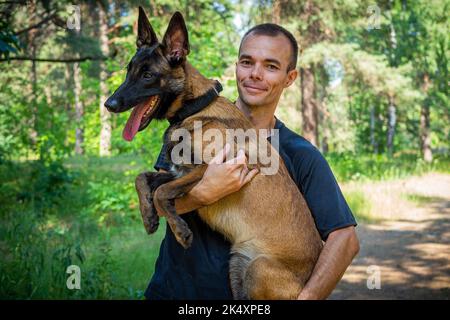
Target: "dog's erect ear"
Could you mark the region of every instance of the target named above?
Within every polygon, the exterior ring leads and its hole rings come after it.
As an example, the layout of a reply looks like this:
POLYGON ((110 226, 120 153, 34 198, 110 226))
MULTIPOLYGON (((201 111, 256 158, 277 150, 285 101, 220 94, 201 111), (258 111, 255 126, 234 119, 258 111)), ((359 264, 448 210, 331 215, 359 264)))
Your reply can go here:
POLYGON ((181 13, 177 11, 172 17, 166 32, 164 36, 162 44, 163 44, 166 56, 171 64, 178 64, 184 61, 190 50, 189 45, 188 34, 185 22, 183 17, 181 13))
POLYGON ((158 41, 157 37, 142 7, 140 6, 139 6, 138 29, 138 34, 136 42, 137 48, 141 48, 143 46, 151 46, 157 43, 158 41))

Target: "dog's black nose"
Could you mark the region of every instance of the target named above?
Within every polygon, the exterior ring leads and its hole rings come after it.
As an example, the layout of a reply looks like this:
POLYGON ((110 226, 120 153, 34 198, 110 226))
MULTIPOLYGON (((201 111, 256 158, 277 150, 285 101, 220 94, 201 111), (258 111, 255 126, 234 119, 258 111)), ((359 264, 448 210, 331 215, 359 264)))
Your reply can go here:
POLYGON ((104 104, 104 105, 109 111, 113 111, 117 109, 119 105, 119 103, 117 99, 113 98, 114 99, 108 98, 104 104))

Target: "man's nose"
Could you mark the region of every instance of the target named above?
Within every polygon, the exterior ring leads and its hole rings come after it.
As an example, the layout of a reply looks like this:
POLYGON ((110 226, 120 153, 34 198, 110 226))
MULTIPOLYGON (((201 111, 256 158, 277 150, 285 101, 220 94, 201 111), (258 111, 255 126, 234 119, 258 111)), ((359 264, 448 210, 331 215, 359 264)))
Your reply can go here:
POLYGON ((262 73, 261 66, 257 64, 255 64, 251 72, 251 78, 254 79, 258 80, 262 80, 262 73))

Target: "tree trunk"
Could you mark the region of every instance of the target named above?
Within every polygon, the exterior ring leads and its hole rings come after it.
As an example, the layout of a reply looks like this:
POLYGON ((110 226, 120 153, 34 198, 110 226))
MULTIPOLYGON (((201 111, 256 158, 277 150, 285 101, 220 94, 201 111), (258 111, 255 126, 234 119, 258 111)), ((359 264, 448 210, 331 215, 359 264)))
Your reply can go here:
POLYGON ((157 17, 159 16, 158 12, 157 3, 159 1, 154 0, 150 0, 150 6, 152 13, 153 17, 157 17))
POLYGON ((388 99, 389 99, 388 116, 388 121, 387 142, 387 152, 389 156, 392 156, 393 152, 393 144, 395 132, 396 120, 396 108, 395 104, 394 97, 390 95, 388 99))
POLYGON ((375 107, 373 106, 371 106, 370 113, 370 142, 373 149, 373 151, 376 155, 378 152, 378 144, 375 137, 375 126, 376 122, 375 107))
MULTIPOLYGON (((76 62, 72 64, 73 70, 73 87, 74 99, 75 121, 76 126, 75 131, 76 134, 75 139, 75 153, 81 156, 84 152, 83 148, 84 136, 84 131, 82 122, 83 118, 84 111, 83 104, 81 100, 82 84, 82 80, 80 62, 76 62)), ((76 37, 79 37, 81 33, 80 30, 75 30, 76 37)), ((80 57, 79 51, 75 56, 80 57)))
POLYGON ((317 114, 317 128, 320 128, 320 131, 318 130, 316 138, 317 144, 320 145, 320 151, 324 154, 328 153, 329 149, 329 143, 328 143, 330 135, 329 130, 329 117, 330 115, 324 102, 319 96, 317 91, 317 87, 315 87, 315 94, 316 98, 312 99, 316 108, 317 114))
MULTIPOLYGON (((31 75, 32 81, 32 108, 31 117, 30 136, 32 143, 33 146, 36 146, 38 137, 37 128, 38 109, 37 104, 37 77, 36 62, 32 61, 31 75)), ((32 56, 36 58, 36 47, 37 46, 33 45, 32 50, 32 56)))
MULTIPOLYGON (((387 152, 390 157, 393 153, 393 144, 395 132, 396 120, 396 109, 394 93, 390 93, 388 97, 389 102, 388 111, 388 121, 387 144, 387 152)), ((397 56, 396 58, 397 43, 396 32, 393 21, 391 11, 388 11, 387 13, 390 24, 389 40, 390 44, 390 67, 397 67, 397 56)), ((390 0, 389 2, 391 10, 392 10, 394 4, 393 0, 390 0)))
POLYGON ((279 24, 280 24, 281 20, 281 0, 275 0, 273 1, 272 14, 272 23, 279 24))
MULTIPOLYGON (((315 100, 316 91, 315 84, 315 76, 313 67, 310 66, 305 68, 300 68, 301 86, 301 90, 302 98, 301 102, 302 120, 303 120, 302 129, 304 137, 317 147, 319 147, 318 132, 318 107, 315 100)), ((302 36, 299 42, 300 47, 304 50, 312 46, 317 43, 326 39, 326 36, 323 31, 323 27, 320 9, 316 1, 307 0, 302 3, 302 12, 299 18, 307 23, 306 32, 301 31, 302 36)))
POLYGON ((317 107, 314 99, 315 91, 314 74, 312 68, 300 68, 301 81, 302 107, 302 125, 303 137, 312 143, 313 145, 318 146, 318 127, 317 129, 318 116, 317 107))
POLYGON ((84 153, 83 147, 84 137, 84 132, 82 123, 83 115, 84 111, 82 102, 80 98, 82 89, 81 80, 80 63, 73 63, 73 70, 74 92, 74 96, 75 118, 76 126, 75 153, 80 155, 84 153))
POLYGON ((431 147, 430 123, 430 110, 429 105, 422 105, 420 121, 421 135, 421 139, 423 159, 427 162, 432 162, 433 158, 431 147))
POLYGON ((65 98, 65 102, 64 107, 66 112, 69 113, 71 109, 71 93, 73 89, 73 83, 72 85, 73 80, 73 76, 72 75, 73 71, 73 67, 71 64, 67 63, 65 66, 64 79, 65 77, 65 91, 66 93, 65 98))
POLYGON ((396 65, 396 57, 397 43, 396 32, 393 23, 391 19, 390 26, 390 34, 389 32, 390 38, 390 42, 391 50, 390 57, 391 65, 396 65))
MULTIPOLYGON (((33 60, 31 66, 31 103, 29 123, 29 136, 32 147, 35 148, 37 144, 38 135, 37 130, 37 115, 38 111, 37 102, 37 76, 36 61, 33 60)), ((28 44, 28 49, 30 53, 32 58, 36 58, 37 48, 37 43, 36 41, 38 29, 30 29, 27 36, 28 44)), ((27 12, 29 19, 30 25, 34 25, 37 20, 37 7, 36 1, 30 1, 27 6, 27 12)))
POLYGON ((425 161, 428 162, 432 162, 433 158, 431 147, 430 121, 430 111, 429 100, 427 96, 430 83, 430 80, 428 74, 424 74, 423 81, 422 89, 426 97, 421 107, 420 126, 420 133, 422 154, 425 161))
POLYGON ((322 140, 322 148, 321 150, 323 154, 327 154, 329 151, 328 136, 326 135, 325 134, 322 140))
MULTIPOLYGON (((108 75, 105 62, 104 61, 100 61, 100 113, 101 130, 100 135, 100 156, 109 156, 111 153, 111 116, 104 106, 104 103, 108 96, 108 90, 106 82, 108 75)), ((103 56, 109 56, 109 48, 107 32, 108 28, 107 19, 107 9, 109 5, 109 1, 105 1, 105 7, 98 1, 99 15, 99 29, 101 49, 103 56)))
MULTIPOLYGON (((396 116, 396 110, 394 93, 390 93, 388 98, 389 102, 388 111, 388 123, 387 140, 386 147, 388 156, 392 156, 394 149, 394 145, 395 125, 397 121, 396 116)), ((389 0, 389 4, 390 10, 386 13, 389 20, 389 43, 390 47, 389 64, 392 68, 397 66, 397 58, 396 54, 397 46, 397 34, 395 30, 394 23, 392 20, 392 15, 391 11, 394 5, 394 0, 389 0)))

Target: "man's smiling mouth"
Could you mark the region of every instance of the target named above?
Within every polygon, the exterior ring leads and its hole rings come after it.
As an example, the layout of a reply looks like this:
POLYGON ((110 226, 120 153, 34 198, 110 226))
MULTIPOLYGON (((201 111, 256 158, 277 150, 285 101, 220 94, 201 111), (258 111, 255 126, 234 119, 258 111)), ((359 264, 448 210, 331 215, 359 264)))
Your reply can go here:
POLYGON ((244 84, 243 86, 246 90, 247 91, 250 93, 261 93, 267 91, 267 89, 265 88, 260 87, 256 86, 248 85, 244 84))

